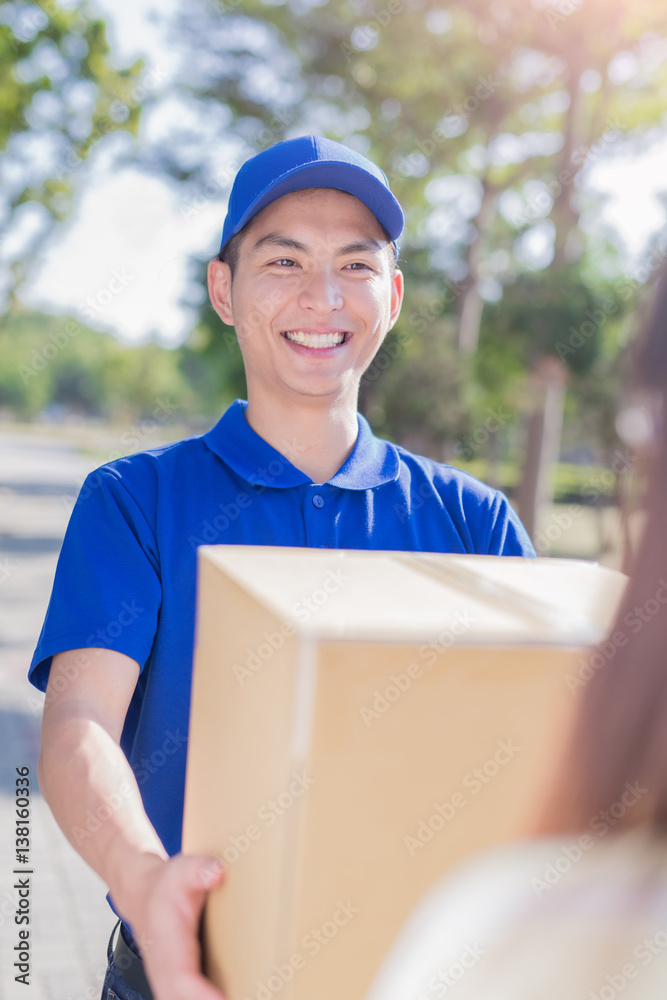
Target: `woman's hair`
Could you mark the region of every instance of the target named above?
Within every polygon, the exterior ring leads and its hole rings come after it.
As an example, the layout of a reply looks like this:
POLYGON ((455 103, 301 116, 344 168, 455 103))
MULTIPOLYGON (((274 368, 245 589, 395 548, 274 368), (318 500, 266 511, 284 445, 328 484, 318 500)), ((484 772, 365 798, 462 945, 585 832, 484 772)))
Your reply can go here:
POLYGON ((667 523, 667 436, 661 422, 667 386, 667 268, 656 282, 652 306, 635 347, 634 370, 638 389, 655 396, 657 422, 646 501, 646 522, 623 597, 609 635, 622 634, 615 637, 613 656, 609 654, 610 642, 596 647, 596 663, 601 664, 585 686, 572 731, 549 801, 539 826, 542 834, 585 829, 599 812, 622 802, 628 785, 636 789, 640 801, 627 809, 615 828, 632 826, 642 821, 667 834, 667 523))

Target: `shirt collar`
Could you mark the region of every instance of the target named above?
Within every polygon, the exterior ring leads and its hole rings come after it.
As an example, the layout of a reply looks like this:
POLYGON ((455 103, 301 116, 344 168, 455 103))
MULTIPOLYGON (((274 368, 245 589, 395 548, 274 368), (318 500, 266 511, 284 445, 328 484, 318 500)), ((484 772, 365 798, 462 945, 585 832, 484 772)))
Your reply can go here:
MULTIPOLYGON (((239 475, 251 484, 283 488, 313 483, 311 479, 255 432, 244 417, 248 400, 236 399, 228 408, 214 427, 202 436, 208 447, 239 475)), ((399 473, 399 457, 395 446, 390 442, 375 437, 365 417, 357 412, 358 433, 354 448, 342 466, 327 484, 345 489, 364 490, 397 480, 399 473)))

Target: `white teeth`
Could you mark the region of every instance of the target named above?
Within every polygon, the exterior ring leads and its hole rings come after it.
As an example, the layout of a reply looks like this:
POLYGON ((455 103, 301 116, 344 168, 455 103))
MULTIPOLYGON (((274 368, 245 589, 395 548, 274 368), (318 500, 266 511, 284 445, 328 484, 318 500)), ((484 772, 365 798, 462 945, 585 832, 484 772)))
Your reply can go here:
POLYGON ((344 341, 345 333, 317 334, 306 333, 301 331, 286 331, 284 336, 291 341, 305 346, 317 348, 326 348, 338 345, 344 341))

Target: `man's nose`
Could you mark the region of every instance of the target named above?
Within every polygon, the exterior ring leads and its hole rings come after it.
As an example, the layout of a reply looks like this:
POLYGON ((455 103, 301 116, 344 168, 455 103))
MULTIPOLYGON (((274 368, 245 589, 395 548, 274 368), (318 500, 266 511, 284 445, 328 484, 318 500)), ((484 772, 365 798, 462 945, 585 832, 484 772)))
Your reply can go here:
POLYGON ((305 277, 299 296, 299 304, 305 308, 309 308, 317 312, 327 312, 335 309, 339 309, 344 305, 344 300, 340 280, 334 270, 327 266, 319 266, 305 277))

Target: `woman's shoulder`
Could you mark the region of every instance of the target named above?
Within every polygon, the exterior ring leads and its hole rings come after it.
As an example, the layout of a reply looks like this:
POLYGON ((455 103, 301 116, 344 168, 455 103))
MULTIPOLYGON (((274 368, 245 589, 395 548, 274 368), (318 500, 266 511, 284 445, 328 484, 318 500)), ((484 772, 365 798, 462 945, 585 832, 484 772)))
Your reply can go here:
MULTIPOLYGON (((458 865, 429 891, 412 914, 390 952, 367 1000, 398 1000, 445 995, 441 988, 465 971, 466 990, 456 992, 461 1000, 477 996, 502 969, 506 982, 529 975, 528 948, 545 976, 550 965, 557 982, 565 954, 570 964, 568 975, 585 979, 588 974, 580 965, 588 963, 592 981, 596 981, 597 969, 617 953, 640 947, 647 934, 664 932, 667 947, 667 839, 654 836, 644 830, 636 829, 620 834, 610 833, 604 838, 579 834, 521 840, 485 851, 458 865), (611 946, 610 958, 603 958, 611 946)), ((518 980, 506 996, 523 999, 518 980)), ((569 981, 556 988, 569 989, 569 981)))
POLYGON ((595 896, 604 884, 607 909, 611 892, 625 909, 637 898, 646 906, 652 901, 662 908, 667 902, 667 835, 659 836, 643 828, 637 827, 621 833, 615 833, 610 829, 605 836, 578 833, 518 840, 479 852, 459 864, 440 880, 424 898, 419 908, 420 912, 444 912, 443 901, 455 902, 466 912, 474 916, 477 903, 483 902, 486 923, 492 924, 498 915, 506 922, 508 913, 518 914, 545 908, 544 900, 548 897, 576 896, 579 901, 588 891, 595 896), (650 894, 645 890, 649 884, 654 888, 650 894))

